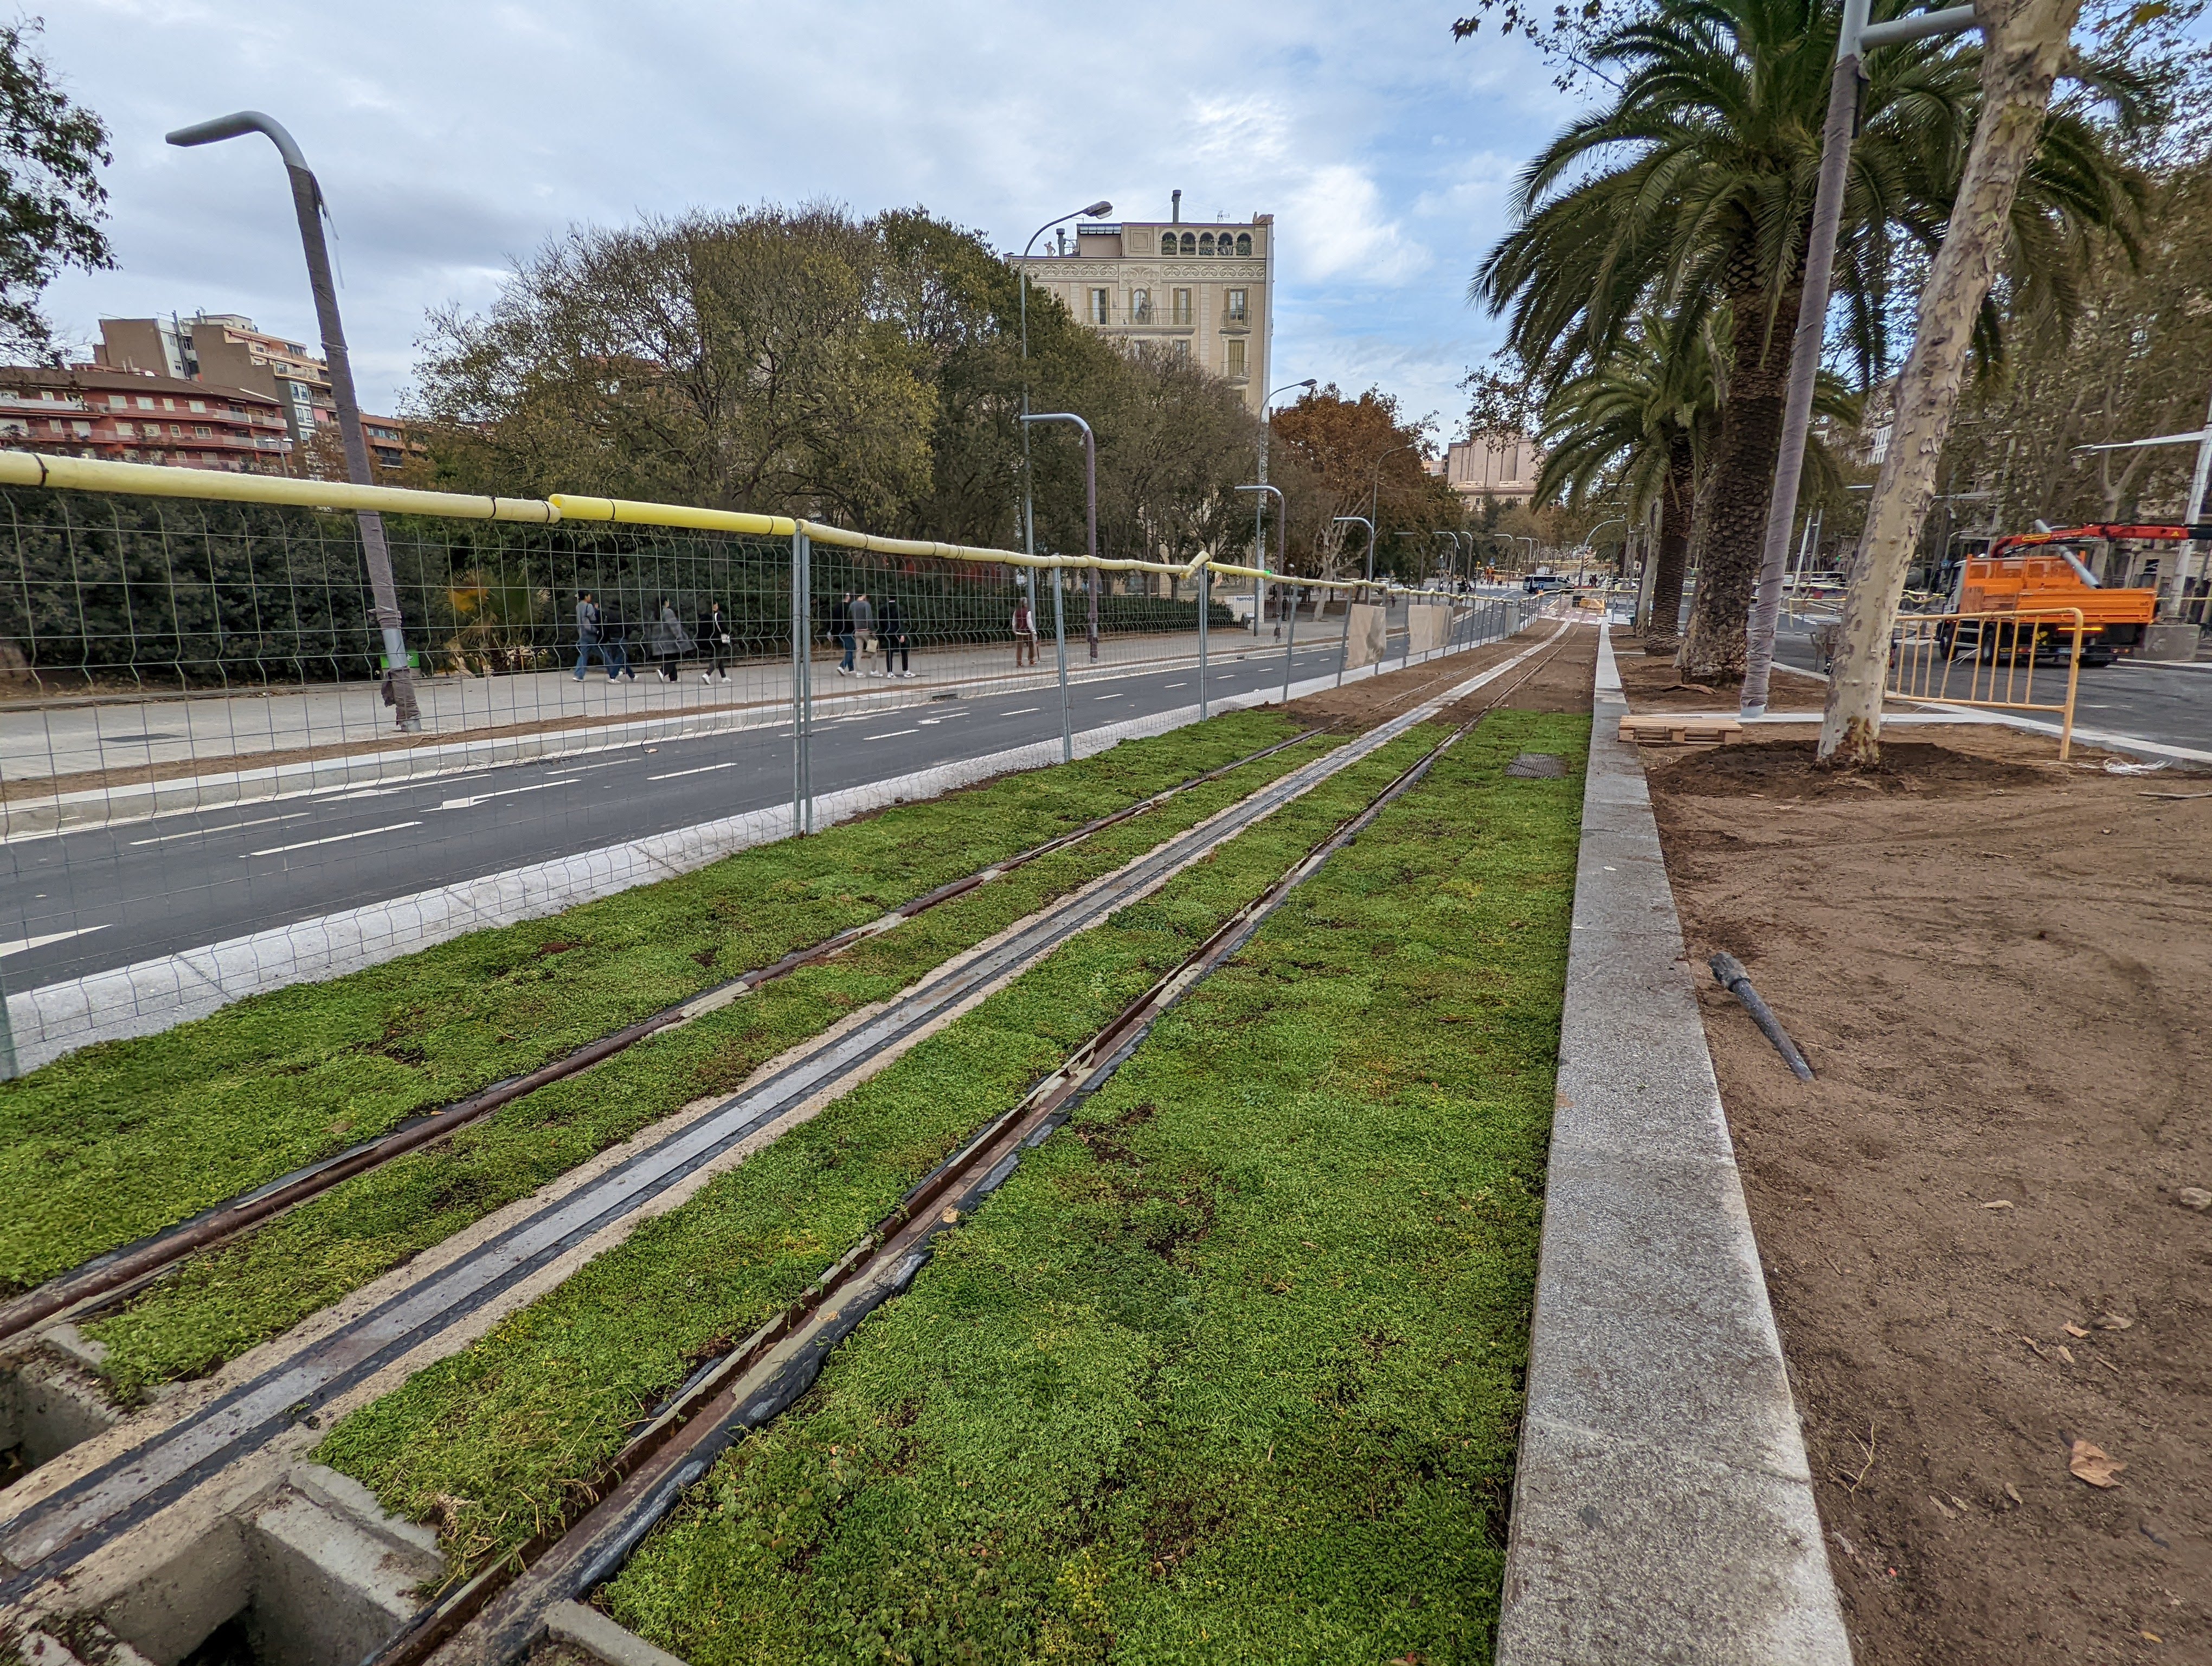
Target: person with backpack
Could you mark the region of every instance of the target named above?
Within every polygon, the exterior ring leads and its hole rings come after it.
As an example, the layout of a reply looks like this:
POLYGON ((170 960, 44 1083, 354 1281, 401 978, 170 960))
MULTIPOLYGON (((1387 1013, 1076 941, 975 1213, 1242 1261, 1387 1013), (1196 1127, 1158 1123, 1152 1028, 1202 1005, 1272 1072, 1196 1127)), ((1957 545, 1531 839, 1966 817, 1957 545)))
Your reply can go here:
POLYGON ((608 669, 611 681, 615 672, 601 646, 602 616, 592 593, 581 593, 575 611, 578 635, 578 656, 574 675, 576 681, 584 682, 589 660, 596 653, 608 669))
POLYGON ((896 595, 887 595, 884 600, 877 627, 879 644, 884 657, 884 676, 912 680, 915 674, 911 671, 908 637, 904 631, 901 605, 896 595), (900 663, 900 669, 894 672, 891 664, 895 653, 900 663))
POLYGON ((681 659, 696 646, 690 632, 683 625, 671 601, 664 596, 660 603, 659 617, 649 632, 649 645, 660 679, 668 683, 680 680, 677 666, 681 659))
POLYGON ((1013 611, 1012 624, 1017 651, 1016 669, 1022 668, 1026 653, 1026 663, 1033 668, 1036 664, 1038 637, 1033 612, 1026 591, 1018 591, 1013 611))

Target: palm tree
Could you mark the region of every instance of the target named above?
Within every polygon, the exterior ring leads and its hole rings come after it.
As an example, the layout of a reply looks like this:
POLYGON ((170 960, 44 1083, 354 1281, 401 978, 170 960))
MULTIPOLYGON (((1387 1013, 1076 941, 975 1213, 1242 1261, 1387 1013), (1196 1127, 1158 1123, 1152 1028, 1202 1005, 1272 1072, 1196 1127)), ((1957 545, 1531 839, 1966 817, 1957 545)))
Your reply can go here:
MULTIPOLYGON (((1535 502, 1559 497, 1571 508, 1603 491, 1622 490, 1636 519, 1660 504, 1660 526, 1652 596, 1652 640, 1674 637, 1700 481, 1718 433, 1730 352, 1729 315, 1723 311, 1692 326, 1680 318, 1644 317, 1610 356, 1568 377, 1547 398, 1538 436, 1547 459, 1535 486, 1535 502)), ((1816 380, 1815 416, 1855 429, 1863 404, 1841 377, 1824 371, 1816 380)), ((1816 488, 1833 496, 1842 482, 1837 460, 1816 434, 1808 438, 1807 471, 1816 488)))
MULTIPOLYGON (((1643 309, 1655 307, 1692 327, 1725 311, 1735 340, 1696 528, 1701 578, 1683 666, 1706 679, 1741 675, 1744 627, 1763 540, 1839 14, 1820 0, 1661 0, 1656 12, 1605 33, 1592 49, 1592 62, 1622 76, 1610 105, 1571 125, 1523 170, 1516 202, 1520 220, 1477 271, 1472 294, 1495 312, 1511 311, 1510 343, 1528 363, 1603 362, 1643 309)), ((1888 360, 1889 283, 1900 250, 1933 251, 1945 227, 1975 112, 1978 62, 1974 48, 1925 40, 1871 53, 1846 194, 1836 283, 1844 340, 1863 386, 1888 360)), ((2020 285, 2045 287, 2063 305, 2063 284, 2033 258, 2081 245, 2092 229, 2129 227, 2140 192, 2134 175, 2087 111, 2055 106, 2008 228, 2020 285)), ((1984 308, 1978 331, 1984 351, 1996 349, 1996 309, 1984 308)), ((1901 0, 1877 0, 1877 17, 1901 9, 1901 0)))

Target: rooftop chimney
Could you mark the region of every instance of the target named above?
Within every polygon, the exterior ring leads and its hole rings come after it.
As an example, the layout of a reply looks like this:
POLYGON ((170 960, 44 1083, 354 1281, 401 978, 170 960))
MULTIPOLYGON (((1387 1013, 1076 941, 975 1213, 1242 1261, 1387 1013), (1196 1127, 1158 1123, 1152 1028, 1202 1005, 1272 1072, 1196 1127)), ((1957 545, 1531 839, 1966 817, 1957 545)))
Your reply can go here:
POLYGON ((1180 223, 1180 208, 1182 193, 1180 189, 1175 189, 1171 195, 1171 221, 1175 223, 1180 223))

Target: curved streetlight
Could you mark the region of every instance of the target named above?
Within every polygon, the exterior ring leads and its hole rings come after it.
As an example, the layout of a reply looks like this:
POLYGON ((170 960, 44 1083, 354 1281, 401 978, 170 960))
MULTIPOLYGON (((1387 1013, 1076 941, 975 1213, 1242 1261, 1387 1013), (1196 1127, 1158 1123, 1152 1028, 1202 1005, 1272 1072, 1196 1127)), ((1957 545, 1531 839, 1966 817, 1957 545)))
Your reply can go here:
MULTIPOLYGON (((1022 417, 1024 553, 1034 555, 1033 473, 1027 423, 1030 394, 1026 368, 1029 357, 1026 310, 1029 259, 1036 240, 1048 230, 1074 218, 1098 218, 1113 211, 1110 201, 1102 198, 1084 209, 1057 216, 1039 227, 1029 238, 1018 264, 1020 332, 1020 356, 1023 365, 1021 414, 1022 417)), ((1034 603, 1034 569, 1024 569, 1024 578, 1034 603)), ((1055 569, 1055 587, 1059 586, 1058 573, 1055 569)))
POLYGON ((1605 526, 1617 523, 1627 526, 1626 517, 1609 517, 1599 523, 1584 535, 1581 544, 1584 551, 1594 553, 1595 532, 1605 526))
MULTIPOLYGON (((1272 421, 1271 410, 1273 400, 1280 394, 1296 388, 1310 392, 1317 387, 1317 379, 1310 378, 1282 386, 1268 393, 1262 404, 1262 426, 1258 454, 1258 481, 1264 489, 1267 479, 1268 454, 1272 421)), ((1255 639, 1259 634, 1265 605, 1265 577, 1255 581, 1255 601, 1252 632, 1255 639)), ((1264 500, 1255 499, 1255 565, 1265 570, 1265 549, 1261 517, 1264 500)))
MULTIPOLYGON (((1097 660, 1098 649, 1098 622, 1096 558, 1097 555, 1095 436, 1089 423, 1077 414, 1060 413, 1024 414, 1021 419, 1025 433, 1029 423, 1061 422, 1074 424, 1083 435, 1086 457, 1086 550, 1094 563, 1088 570, 1091 580, 1088 636, 1091 659, 1097 660)), ((1066 679, 1062 590, 1055 568, 1055 641, 1063 718, 1063 762, 1073 762, 1072 727, 1066 679)))
MULTIPOLYGON (((258 132, 274 143, 288 172, 339 426, 349 482, 359 485, 374 485, 321 221, 325 204, 318 181, 289 131, 273 119, 258 111, 242 111, 168 132, 165 141, 174 147, 191 148, 258 132)), ((388 689, 397 726, 404 732, 419 732, 421 724, 385 530, 380 512, 366 510, 356 513, 376 619, 384 640, 388 689)))

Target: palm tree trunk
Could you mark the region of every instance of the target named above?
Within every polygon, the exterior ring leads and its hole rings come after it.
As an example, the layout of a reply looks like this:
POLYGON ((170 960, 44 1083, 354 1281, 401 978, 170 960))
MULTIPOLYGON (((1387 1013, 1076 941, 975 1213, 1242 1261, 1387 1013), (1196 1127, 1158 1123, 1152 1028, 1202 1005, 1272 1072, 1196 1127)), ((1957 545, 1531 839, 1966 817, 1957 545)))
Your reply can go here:
POLYGON ((1779 448, 1792 335, 1784 325, 1767 328, 1768 319, 1795 319, 1801 295, 1795 283, 1771 305, 1757 295, 1735 297, 1735 353, 1699 522, 1693 532, 1699 555, 1698 579, 1689 628, 1678 661, 1686 679, 1703 683, 1741 681, 1747 657, 1746 632, 1752 597, 1764 552, 1766 514, 1779 448))
POLYGON ((1978 0, 1984 40, 1981 108, 1947 231, 1920 298, 1916 338, 1899 380, 1892 435, 1869 508, 1859 558, 1853 565, 1819 744, 1819 759, 1837 767, 1871 767, 1878 763, 1881 718, 1892 629, 1922 526, 1932 502, 1939 458, 1954 416, 1975 318, 1990 288, 2005 246, 2007 223, 2021 177, 2035 154, 2057 70, 2067 52, 2081 0, 1978 0))
POLYGON ((1681 595, 1686 574, 1697 486, 1694 452, 1689 439, 1678 437, 1670 447, 1668 473, 1661 489, 1661 515, 1646 648, 1672 641, 1677 637, 1681 595))

